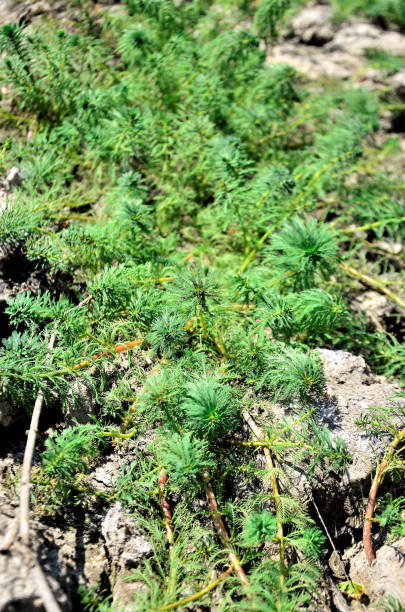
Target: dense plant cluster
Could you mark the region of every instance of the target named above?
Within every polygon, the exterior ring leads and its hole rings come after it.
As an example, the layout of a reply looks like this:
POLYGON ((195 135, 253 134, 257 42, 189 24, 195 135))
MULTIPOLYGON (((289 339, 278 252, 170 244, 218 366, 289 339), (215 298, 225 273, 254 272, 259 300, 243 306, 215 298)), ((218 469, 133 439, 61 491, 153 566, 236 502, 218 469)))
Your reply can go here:
MULTIPOLYGON (((403 266, 377 243, 405 240, 403 184, 376 165, 374 134, 378 127, 379 99, 365 89, 336 87, 321 91, 305 87, 291 67, 266 60, 266 53, 290 4, 284 0, 258 3, 202 0, 127 0, 121 10, 94 17, 89 3, 81 2, 84 18, 60 30, 51 23, 34 26, 11 24, 0 30, 0 49, 5 52, 1 76, 12 102, 1 118, 15 133, 2 143, 1 172, 18 163, 24 179, 0 216, 0 240, 7 249, 20 248, 27 260, 54 278, 68 279, 65 292, 50 290, 20 294, 6 306, 12 332, 0 349, 1 398, 30 411, 39 389, 44 392, 49 411, 81 400, 83 385, 96 400, 96 418, 89 424, 72 425, 49 438, 33 478, 36 509, 51 517, 95 495, 84 478, 103 453, 153 433, 152 444, 118 475, 111 496, 98 493, 99 502, 108 505, 118 500, 141 521, 155 552, 132 576, 148 585, 133 604, 136 610, 157 610, 206 587, 213 567, 223 572, 229 562, 207 519, 208 511, 197 504, 212 483, 230 534, 229 546, 244 559, 250 585, 241 587, 234 574, 227 577, 218 609, 275 610, 318 609, 317 594, 326 535, 286 489, 280 496, 270 485, 272 477, 283 478, 283 456, 305 463, 310 478, 315 470, 339 472, 351 459, 343 441, 318 424, 317 404, 326 387, 317 347, 341 348, 363 354, 377 372, 404 376, 405 354, 400 335, 378 327, 352 307, 351 293, 359 279, 393 299, 394 317, 399 317, 404 283, 403 266), (250 434, 243 429, 243 411, 260 407, 264 437, 277 467, 264 469, 250 434), (157 480, 162 469, 167 477, 165 495, 172 500, 174 539, 166 544, 157 480), (277 400, 291 406, 294 421, 273 422, 270 405, 277 400), (256 492, 231 498, 237 480, 256 482, 256 492), (55 349, 47 349, 50 334, 56 333, 55 349), (377 279, 382 271, 390 280, 387 286, 377 279), (118 377, 111 375, 111 363, 117 366, 118 377), (125 368, 117 357, 125 353, 125 368)), ((403 499, 383 498, 377 521, 403 535, 403 499)), ((108 610, 108 602, 95 604, 89 591, 80 596, 89 609, 108 610)), ((378 155, 381 160, 397 145, 392 139, 378 155)))

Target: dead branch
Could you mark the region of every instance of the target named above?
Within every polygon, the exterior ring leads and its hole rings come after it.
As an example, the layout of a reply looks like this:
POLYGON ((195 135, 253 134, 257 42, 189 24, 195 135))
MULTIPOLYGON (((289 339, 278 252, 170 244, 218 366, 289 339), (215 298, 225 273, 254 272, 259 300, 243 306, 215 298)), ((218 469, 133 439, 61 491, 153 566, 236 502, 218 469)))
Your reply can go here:
MULTIPOLYGON (((23 459, 20 486, 19 505, 15 519, 14 519, 0 549, 4 551, 9 550, 18 534, 29 557, 34 557, 33 551, 30 549, 29 532, 30 491, 31 485, 30 477, 31 473, 32 461, 34 451, 40 416, 44 399, 44 394, 41 389, 38 393, 34 406, 23 459)), ((34 558, 35 568, 35 575, 38 593, 47 612, 60 612, 60 608, 50 588, 45 575, 38 561, 34 558)), ((65 315, 77 308, 86 305, 92 298, 91 294, 83 301, 66 311, 65 315)), ((52 351, 55 342, 57 322, 51 335, 48 345, 48 350, 52 351)))
MULTIPOLYGON (((40 416, 44 398, 44 392, 40 390, 37 396, 32 414, 30 427, 24 454, 20 487, 19 522, 19 534, 24 544, 29 546, 29 512, 30 490, 30 475, 33 455, 40 416)), ((48 346, 50 352, 53 348, 56 336, 55 331, 51 336, 48 346)))

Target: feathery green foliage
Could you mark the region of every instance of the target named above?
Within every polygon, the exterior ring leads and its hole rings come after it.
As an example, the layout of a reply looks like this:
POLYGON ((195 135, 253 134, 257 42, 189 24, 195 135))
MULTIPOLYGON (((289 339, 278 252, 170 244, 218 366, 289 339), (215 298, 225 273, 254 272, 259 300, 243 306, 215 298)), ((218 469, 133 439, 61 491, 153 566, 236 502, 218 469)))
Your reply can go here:
POLYGON ((182 407, 186 414, 187 424, 197 435, 209 438, 215 440, 230 432, 235 425, 237 413, 237 402, 230 387, 226 385, 220 385, 213 378, 190 383, 186 388, 185 398, 182 407))
POLYGON ((329 278, 337 262, 337 243, 333 235, 325 226, 320 224, 314 219, 303 220, 295 216, 285 225, 281 229, 279 233, 273 236, 268 252, 267 261, 269 265, 274 266, 279 270, 282 277, 286 279, 290 277, 295 289, 309 289, 313 287, 318 276, 329 278))
POLYGON ((290 401, 297 397, 302 402, 310 401, 320 395, 324 391, 325 382, 321 364, 319 360, 316 356, 302 352, 291 347, 280 347, 266 355, 266 371, 260 382, 260 386, 266 386, 273 394, 275 400, 280 399, 284 401, 290 401))
MULTIPOLYGON (((50 419, 69 403, 92 408, 93 422, 57 429, 45 443, 40 465, 33 472, 35 510, 52 517, 96 497, 105 510, 118 501, 131 514, 153 549, 129 577, 146 585, 135 597, 134 610, 155 610, 195 593, 203 606, 227 610, 317 610, 325 538, 298 500, 291 478, 299 468, 310 486, 335 478, 353 461, 343 440, 322 419, 320 407, 327 396, 319 348, 348 350, 365 357, 375 373, 403 376, 403 264, 395 244, 405 239, 403 183, 391 170, 400 145, 396 136, 377 146, 381 105, 398 104, 387 91, 379 95, 345 83, 305 84, 291 66, 272 61, 270 48, 294 6, 289 0, 231 1, 126 0, 118 10, 94 13, 93 1, 77 0, 66 30, 53 22, 7 25, 0 30, 0 83, 12 103, 1 114, 2 127, 11 134, 4 140, 0 158, 2 176, 18 161, 24 180, 11 189, 0 218, 0 241, 6 257, 5 280, 21 279, 29 289, 9 299, 4 315, 10 328, 0 347, 1 405, 30 411, 40 389, 50 419), (227 575, 215 589, 205 591, 214 568, 219 576, 228 567, 227 553, 211 526, 205 498, 207 471, 229 534, 229 549, 241 550, 250 586, 242 589, 235 575, 227 575), (88 473, 109 452, 123 464, 105 492, 93 490, 88 473), (368 284, 388 299, 379 320, 358 311, 354 301, 368 284), (263 440, 252 439, 242 420, 251 406, 263 430, 263 440), (275 467, 263 470, 261 445, 269 447, 275 467), (284 527, 285 559, 272 558, 280 542, 280 522, 284 527), (167 542, 168 506, 172 513, 173 542, 167 542), (270 487, 272 476, 279 482, 279 496, 270 487), (56 334, 53 351, 47 348, 52 332, 56 334)), ((395 434, 404 414, 399 406, 366 411, 359 423, 370 435, 395 434)), ((393 538, 403 532, 403 496, 383 500, 377 514, 381 528, 390 527, 393 538)), ((383 0, 349 7, 336 0, 341 10, 361 10, 402 24, 399 5, 383 0)), ((80 594, 82 605, 92 610, 110 609, 109 595, 89 590, 80 594)), ((389 476, 401 473, 399 456, 389 476)), ((399 64, 380 57, 392 71, 399 64)))
POLYGON ((191 433, 187 433, 182 436, 179 434, 174 434, 169 438, 162 440, 160 451, 162 455, 165 467, 175 486, 186 487, 189 485, 198 485, 202 470, 208 467, 214 466, 214 460, 207 443, 197 438, 193 437, 191 433))

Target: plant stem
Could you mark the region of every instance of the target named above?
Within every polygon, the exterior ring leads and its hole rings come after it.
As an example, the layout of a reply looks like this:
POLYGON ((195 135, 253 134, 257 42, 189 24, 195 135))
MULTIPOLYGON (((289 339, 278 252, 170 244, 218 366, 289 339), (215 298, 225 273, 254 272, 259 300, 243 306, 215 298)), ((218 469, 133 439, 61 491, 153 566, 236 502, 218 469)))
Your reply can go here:
POLYGON ((310 445, 298 442, 296 443, 282 443, 284 442, 276 443, 271 443, 263 441, 248 441, 232 440, 228 440, 229 444, 236 445, 247 447, 255 447, 277 449, 295 448, 298 446, 307 450, 313 451, 314 447, 310 445))
POLYGON ((376 221, 372 223, 357 227, 344 229, 336 233, 342 233, 346 234, 350 233, 354 233, 362 231, 366 231, 386 224, 405 221, 405 217, 399 217, 401 218, 396 218, 384 219, 376 221))
POLYGON ((136 340, 120 344, 113 348, 103 352, 98 353, 94 355, 88 360, 84 360, 72 366, 72 367, 54 371, 50 373, 41 374, 39 378, 51 378, 55 376, 60 376, 72 373, 72 371, 76 371, 90 366, 95 361, 101 357, 112 355, 122 352, 126 351, 142 344, 143 339, 136 339, 136 340))
POLYGON ((127 433, 123 433, 116 431, 103 432, 102 436, 106 437, 110 437, 122 439, 128 439, 132 438, 135 434, 136 433, 136 429, 132 429, 131 431, 127 433))
POLYGON ((376 498, 379 486, 382 481, 384 473, 398 446, 405 437, 405 427, 397 434, 388 449, 375 475, 370 489, 363 530, 363 541, 365 553, 370 564, 376 559, 372 544, 371 537, 372 523, 376 498))
MULTIPOLYGON (((208 469, 204 469, 202 475, 205 492, 212 519, 222 545, 226 549, 232 549, 232 544, 221 515, 219 511, 212 485, 208 469)), ((232 565, 234 570, 243 586, 249 586, 250 583, 242 566, 239 559, 233 550, 229 550, 228 557, 232 565)), ((251 600, 251 595, 247 593, 246 597, 251 600)))
POLYGON ((170 597, 175 593, 176 581, 176 570, 173 565, 174 549, 173 551, 174 539, 174 534, 171 509, 168 501, 165 495, 165 489, 168 476, 165 470, 161 469, 158 480, 158 483, 160 491, 160 501, 164 518, 164 523, 166 530, 166 538, 169 545, 169 574, 167 592, 170 597))
POLYGON ((219 585, 222 581, 228 577, 234 568, 232 565, 216 579, 198 592, 192 595, 162 607, 156 609, 152 612, 164 612, 175 608, 184 606, 193 601, 199 599, 219 585))
POLYGON ((348 265, 341 263, 340 268, 349 275, 359 279, 365 285, 373 287, 375 290, 387 296, 388 297, 402 308, 405 308, 405 301, 385 287, 384 283, 377 281, 371 277, 360 272, 348 265))
MULTIPOLYGON (((277 480, 274 474, 274 464, 271 455, 270 450, 268 446, 264 446, 263 449, 267 466, 269 470, 270 479, 273 491, 275 507, 276 511, 278 532, 277 536, 279 547, 280 586, 281 591, 285 591, 285 581, 287 568, 285 562, 285 548, 283 526, 281 515, 281 505, 278 484, 277 480)), ((243 417, 246 422, 252 431, 255 437, 259 439, 263 437, 263 433, 260 427, 256 423, 253 418, 246 409, 243 413, 243 417)), ((279 598, 277 604, 281 611, 281 603, 279 598)))

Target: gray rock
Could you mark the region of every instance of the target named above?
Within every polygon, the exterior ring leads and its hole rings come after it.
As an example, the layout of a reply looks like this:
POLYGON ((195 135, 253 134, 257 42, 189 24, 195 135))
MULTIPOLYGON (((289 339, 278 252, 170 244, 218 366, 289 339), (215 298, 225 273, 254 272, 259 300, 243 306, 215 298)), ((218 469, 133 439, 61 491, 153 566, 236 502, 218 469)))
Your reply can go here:
POLYGON ((348 483, 359 482, 368 477, 374 469, 376 458, 384 449, 384 442, 379 438, 362 433, 356 422, 371 406, 386 406, 398 404, 404 400, 393 399, 400 391, 400 387, 384 378, 373 375, 363 358, 343 351, 334 351, 323 349, 319 351, 325 374, 328 399, 320 404, 320 419, 331 431, 334 437, 340 436, 346 443, 349 451, 353 457, 353 461, 347 471, 348 483))
POLYGON ((320 43, 329 41, 334 37, 335 28, 332 23, 332 7, 325 5, 308 5, 294 17, 291 22, 291 28, 294 35, 301 41, 305 43, 313 43, 320 44, 320 43))
POLYGON ((393 311, 393 305, 388 299, 388 298, 372 290, 368 290, 355 296, 351 304, 354 309, 365 313, 377 329, 385 330, 382 322, 384 317, 390 315, 393 311))
POLYGON ((101 527, 110 564, 110 577, 112 584, 113 606, 114 610, 134 610, 131 606, 127 607, 136 593, 145 589, 145 584, 139 581, 126 582, 123 578, 144 559, 153 553, 153 548, 148 540, 141 532, 133 517, 128 516, 120 503, 116 503, 107 513, 101 527))
POLYGON ((405 68, 392 76, 389 80, 389 84, 395 94, 403 100, 405 100, 405 68))
MULTIPOLYGON (((314 79, 323 78, 350 79, 354 82, 378 91, 386 87, 387 82, 381 72, 369 67, 365 52, 370 48, 405 57, 405 35, 396 31, 388 31, 370 23, 366 19, 354 18, 346 20, 340 24, 333 24, 331 7, 321 4, 312 4, 305 7, 292 19, 286 38, 277 42, 268 52, 267 63, 286 63, 291 65, 300 73, 314 79)), ((402 77, 398 76, 391 84, 398 93, 403 91, 402 77)))
POLYGON ((101 530, 110 561, 116 572, 126 571, 134 567, 143 559, 151 554, 153 550, 151 544, 141 532, 133 517, 126 514, 122 505, 117 501, 114 506, 107 512, 102 524, 101 530))
POLYGON ((332 42, 328 43, 325 48, 330 51, 339 50, 345 50, 347 54, 363 55, 367 49, 377 49, 395 55, 405 57, 405 36, 398 32, 384 30, 364 20, 358 19, 352 19, 343 23, 341 27, 337 30, 332 42))
POLYGON ((6 178, 6 183, 9 189, 16 186, 21 186, 22 182, 22 176, 21 172, 19 168, 14 166, 8 172, 6 178))
POLYGON ((364 292, 356 297, 355 302, 359 309, 377 319, 379 319, 389 312, 390 308, 390 304, 387 297, 376 292, 372 290, 364 292))
MULTIPOLYGON (((107 561, 104 547, 100 539, 93 536, 98 533, 97 525, 89 523, 86 530, 82 525, 60 529, 32 520, 31 531, 33 535, 31 539, 32 554, 17 538, 9 550, 0 552, 0 612, 38 612, 43 610, 40 586, 36 578, 35 565, 36 557, 63 612, 73 610, 72 600, 80 584, 89 588, 98 586, 107 570, 107 561)), ((16 507, 9 502, 0 483, 0 546, 15 517, 16 507)), ((0 476, 2 471, 3 459, 0 463, 0 476)))
POLYGON ((350 576, 353 581, 363 585, 365 592, 372 603, 376 603, 390 596, 405 605, 405 538, 402 538, 391 544, 386 544, 376 551, 376 559, 374 563, 370 565, 367 560, 364 551, 359 552, 351 561, 350 572, 350 576))
MULTIPOLYGON (((366 435, 355 422, 373 406, 385 406, 403 404, 404 400, 392 399, 401 391, 399 386, 382 377, 373 376, 363 357, 353 355, 347 352, 323 349, 318 352, 323 365, 326 382, 326 392, 322 400, 316 404, 319 412, 319 425, 322 429, 325 425, 330 431, 333 439, 342 438, 345 442, 353 462, 347 467, 344 477, 337 482, 326 483, 322 471, 315 470, 312 488, 320 490, 327 486, 341 489, 339 494, 343 499, 346 491, 354 490, 371 475, 375 468, 376 460, 384 449, 385 441, 379 437, 366 435)), ((291 473, 289 486, 295 495, 303 501, 307 500, 308 483, 307 466, 302 462, 295 465, 292 458, 286 457, 286 463, 294 467, 291 473)), ((279 421, 284 418, 291 421, 295 418, 290 407, 277 403, 271 406, 272 417, 279 421)), ((345 511, 348 517, 357 512, 350 507, 349 499, 345 511)), ((353 523, 352 527, 359 527, 353 523)))
POLYGON ((325 47, 319 48, 287 41, 280 44, 276 44, 270 51, 266 61, 267 65, 275 62, 288 64, 292 66, 300 73, 304 74, 312 79, 325 78, 325 77, 345 80, 352 77, 354 73, 358 72, 365 66, 365 62, 363 58, 356 55, 351 55, 344 50, 339 49, 333 52, 326 52, 325 47))
MULTIPOLYGON (((0 610, 6 612, 42 612, 44 608, 42 603, 40 586, 37 579, 36 560, 38 540, 34 544, 34 552, 29 551, 20 541, 15 541, 10 550, 0 552, 0 610)), ((15 517, 15 510, 0 493, 0 527, 1 541, 8 532, 15 517)), ((68 611, 72 609, 68 598, 55 577, 55 574, 47 572, 41 563, 49 585, 63 612, 68 611)))

